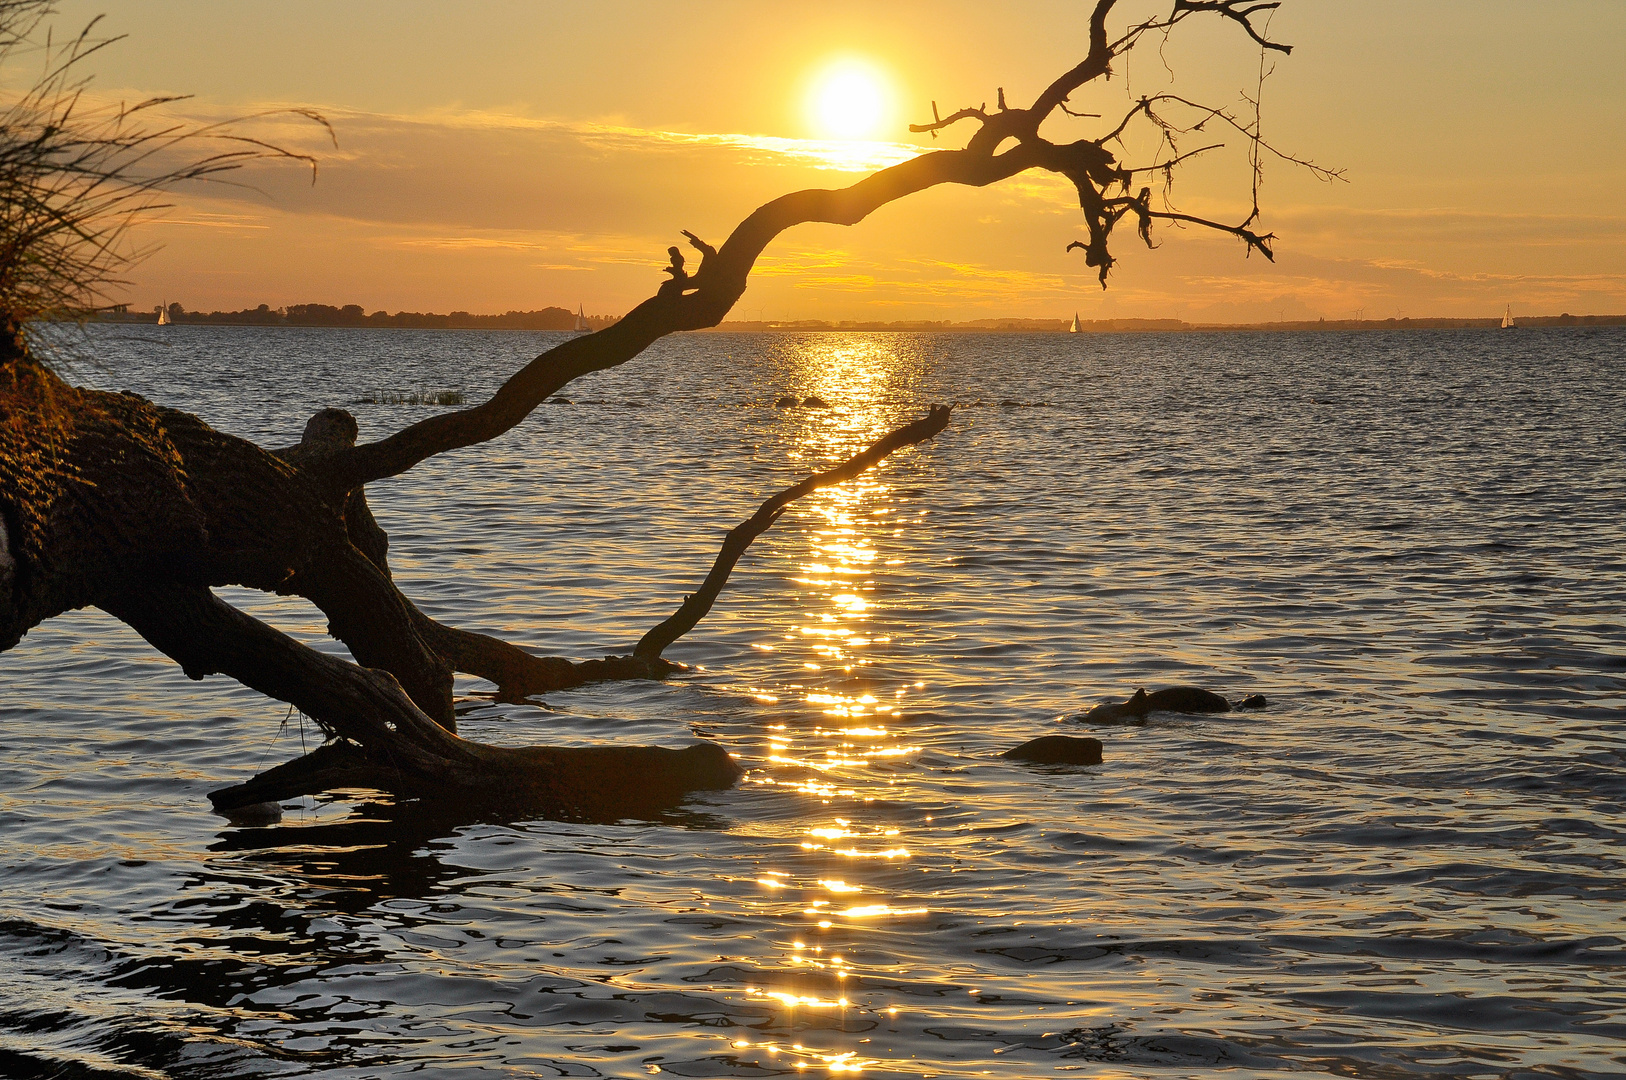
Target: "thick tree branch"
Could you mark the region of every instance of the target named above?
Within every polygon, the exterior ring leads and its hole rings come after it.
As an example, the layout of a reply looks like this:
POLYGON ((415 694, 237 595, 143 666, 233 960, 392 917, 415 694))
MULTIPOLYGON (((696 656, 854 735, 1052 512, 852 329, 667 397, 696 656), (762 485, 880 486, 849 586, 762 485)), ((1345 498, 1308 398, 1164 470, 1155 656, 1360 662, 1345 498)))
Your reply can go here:
POLYGON ((452 699, 452 667, 422 640, 415 617, 417 610, 378 566, 352 545, 346 544, 325 551, 280 587, 279 593, 306 597, 329 617, 329 634, 346 644, 359 665, 386 670, 393 674, 420 709, 448 730, 456 731, 452 699))
POLYGON ((1037 166, 1059 171, 1076 167, 1084 144, 1061 147, 1041 141, 1017 146, 993 156, 973 150, 941 151, 923 155, 879 172, 843 190, 811 189, 789 194, 764 205, 742 222, 715 255, 705 258, 698 272, 686 279, 694 291, 661 291, 604 331, 566 341, 525 366, 488 401, 473 408, 434 416, 380 441, 335 454, 310 467, 321 477, 342 492, 407 470, 429 456, 495 438, 519 423, 542 401, 575 378, 629 361, 654 341, 674 331, 708 328, 720 322, 743 291, 755 260, 776 236, 795 225, 812 222, 854 225, 882 205, 924 189, 946 183, 983 187, 1037 166))
POLYGON ((661 678, 682 667, 663 660, 660 654, 707 615, 747 547, 778 518, 789 503, 819 489, 850 480, 902 447, 925 441, 941 431, 952 415, 948 407, 934 407, 925 417, 892 432, 838 466, 815 475, 765 501, 756 514, 729 533, 708 577, 696 593, 686 598, 676 613, 643 635, 631 655, 577 662, 558 657, 540 656, 494 637, 440 624, 402 598, 413 620, 413 633, 456 670, 479 676, 497 685, 497 700, 519 702, 536 695, 610 679, 661 678))

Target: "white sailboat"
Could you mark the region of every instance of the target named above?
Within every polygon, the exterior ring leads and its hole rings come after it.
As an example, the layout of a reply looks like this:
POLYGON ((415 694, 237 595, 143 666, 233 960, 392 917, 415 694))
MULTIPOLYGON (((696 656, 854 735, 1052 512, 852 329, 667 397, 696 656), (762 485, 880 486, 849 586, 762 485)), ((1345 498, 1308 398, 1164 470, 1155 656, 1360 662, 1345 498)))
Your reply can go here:
POLYGON ((1071 325, 1068 331, 1070 333, 1077 333, 1081 332, 1081 324, 1077 311, 1071 325))
POLYGON ((162 326, 172 325, 172 320, 170 317, 167 304, 159 306, 157 321, 157 325, 162 326))
POLYGON ((1509 304, 1506 309, 1499 328, 1505 330, 1516 329, 1517 327, 1511 315, 1511 307, 1509 304))
POLYGON ((590 329, 584 317, 581 305, 579 303, 575 322, 574 333, 589 333, 590 329))

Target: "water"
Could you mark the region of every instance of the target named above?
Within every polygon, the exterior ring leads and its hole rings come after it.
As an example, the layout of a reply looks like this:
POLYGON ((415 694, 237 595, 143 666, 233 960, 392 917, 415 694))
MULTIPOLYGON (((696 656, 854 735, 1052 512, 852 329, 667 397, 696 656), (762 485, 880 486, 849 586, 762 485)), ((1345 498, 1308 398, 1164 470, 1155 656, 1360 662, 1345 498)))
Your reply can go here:
MULTIPOLYGON (((403 588, 436 617, 564 656, 623 652, 703 577, 723 533, 768 495, 942 400, 963 403, 947 432, 849 484, 804 500, 750 550, 712 615, 667 654, 695 668, 670 682, 602 685, 523 706, 492 704, 474 678, 457 684, 463 733, 508 744, 721 741, 750 771, 734 790, 700 795, 659 821, 598 824, 448 818, 385 799, 303 800, 275 827, 235 828, 209 812, 205 793, 296 755, 315 729, 219 676, 194 684, 121 625, 94 611, 54 619, 0 658, 0 1074, 55 1077, 732 1076, 1249 1076, 1306 1071, 1365 1077, 1626 1076, 1625 813, 1626 332, 1578 331, 1162 336, 692 335, 666 341, 626 368, 585 378, 499 443, 452 454, 369 490, 403 588), (1265 713, 1154 717, 1143 727, 1084 728, 1075 717, 1102 699, 1180 682, 1270 698, 1265 713), (1106 762, 1091 768, 1017 766, 995 755, 1034 736, 1063 732, 1101 737, 1106 762), (775 410, 784 392, 824 397, 832 410, 775 410)), ((271 446, 295 442, 310 412, 382 391, 461 390, 478 401, 550 334, 96 327, 86 381, 135 390, 271 446)), ((226 596, 318 647, 343 654, 309 605, 227 589, 226 596)), ((428 407, 354 404, 365 438, 427 414, 428 407)))

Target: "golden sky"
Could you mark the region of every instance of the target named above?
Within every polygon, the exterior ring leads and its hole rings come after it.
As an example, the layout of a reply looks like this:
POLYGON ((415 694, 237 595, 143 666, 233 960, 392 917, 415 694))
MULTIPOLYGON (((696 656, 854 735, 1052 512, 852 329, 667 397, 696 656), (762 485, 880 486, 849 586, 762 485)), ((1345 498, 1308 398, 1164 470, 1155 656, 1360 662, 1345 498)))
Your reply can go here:
MULTIPOLYGON (((658 287, 666 250, 686 227, 717 244, 757 204, 796 188, 839 186, 934 143, 905 129, 931 112, 992 101, 999 86, 1019 105, 1084 56, 1084 0, 766 3, 757 0, 460 2, 65 0, 55 23, 61 33, 106 10, 102 31, 128 36, 94 61, 99 95, 194 94, 189 113, 208 118, 281 105, 313 106, 334 122, 337 149, 309 125, 270 121, 255 130, 320 154, 318 183, 294 167, 254 171, 251 187, 194 188, 140 236, 163 247, 134 271, 127 299, 140 306, 176 300, 195 310, 322 301, 387 309, 490 312, 583 304, 589 314, 620 314, 658 287), (832 70, 857 71, 855 103, 824 118, 808 101, 832 70), (873 136, 845 141, 830 125, 861 128, 864 108, 879 108, 873 136)), ((1626 312, 1626 2, 1616 0, 1285 0, 1270 31, 1295 47, 1263 85, 1265 135, 1283 149, 1347 171, 1348 183, 1328 184, 1279 162, 1267 166, 1263 226, 1280 236, 1274 266, 1229 237, 1163 228, 1150 252, 1125 228, 1106 292, 1067 243, 1083 234, 1074 194, 1054 177, 1033 173, 985 190, 938 189, 886 207, 856 227, 801 226, 768 250, 733 318, 917 319, 1171 317, 1226 322, 1325 317, 1456 316, 1626 312)), ((1118 117, 1134 96, 1168 89, 1234 107, 1256 85, 1260 53, 1232 26, 1193 17, 1165 45, 1132 57, 1110 83, 1075 93, 1073 107, 1118 117)), ((1177 177, 1173 201, 1184 211, 1239 220, 1248 206, 1248 172, 1237 139, 1177 177)), ((1094 136, 1098 121, 1065 121, 1045 130, 1059 140, 1094 136)), ((1125 0, 1118 23, 1168 4, 1125 0)), ((1124 159, 1143 164, 1153 145, 1132 140, 1124 159)), ((934 144, 960 146, 969 125, 934 144)))

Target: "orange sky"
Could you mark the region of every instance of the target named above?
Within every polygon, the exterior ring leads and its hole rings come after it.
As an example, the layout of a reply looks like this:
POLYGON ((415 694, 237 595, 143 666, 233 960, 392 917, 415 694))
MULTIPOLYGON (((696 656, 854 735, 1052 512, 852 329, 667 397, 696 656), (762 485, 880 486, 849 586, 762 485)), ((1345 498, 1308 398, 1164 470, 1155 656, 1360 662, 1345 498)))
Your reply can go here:
MULTIPOLYGON (((326 112, 339 132, 337 150, 307 127, 272 122, 259 130, 321 154, 319 182, 291 167, 254 173, 255 189, 196 189, 141 236, 164 247, 134 271, 127 299, 140 306, 174 300, 196 309, 322 302, 388 309, 497 311, 582 303, 590 314, 623 312, 657 287, 667 248, 686 227, 717 243, 757 204, 794 188, 852 183, 852 161, 882 162, 933 144, 904 130, 931 110, 990 101, 999 85, 1019 104, 1083 56, 1084 2, 965 3, 547 2, 231 3, 143 0, 114 7, 102 28, 129 37, 96 59, 97 92, 133 98, 160 92, 192 92, 191 112, 206 117, 294 103, 326 112), (896 107, 879 142, 829 147, 806 105, 817 74, 843 57, 881 73, 896 107)), ((1350 183, 1329 185, 1277 163, 1266 173, 1264 226, 1281 236, 1274 266, 1227 237, 1162 229, 1154 252, 1121 235, 1111 287, 1103 292, 1068 242, 1082 233, 1075 195, 1055 178, 1035 173, 986 190, 939 189, 884 208, 856 227, 802 226, 770 248, 733 318, 767 318, 1177 317, 1208 321, 1410 316, 1626 312, 1626 4, 1615 0, 1285 0, 1271 32, 1296 47, 1264 85, 1266 134, 1285 149, 1346 170, 1350 183)), ((1075 94, 1075 108, 1121 115, 1129 97, 1168 87, 1229 106, 1254 85, 1260 56, 1234 28, 1196 17, 1106 85, 1075 94)), ((1247 176, 1236 141, 1176 180, 1175 203, 1185 211, 1240 219, 1247 206, 1247 176)), ((55 23, 65 31, 112 5, 66 0, 55 23)), ((1068 140, 1095 133, 1089 121, 1046 130, 1068 140)), ((1124 16, 1167 6, 1124 0, 1124 16)))

